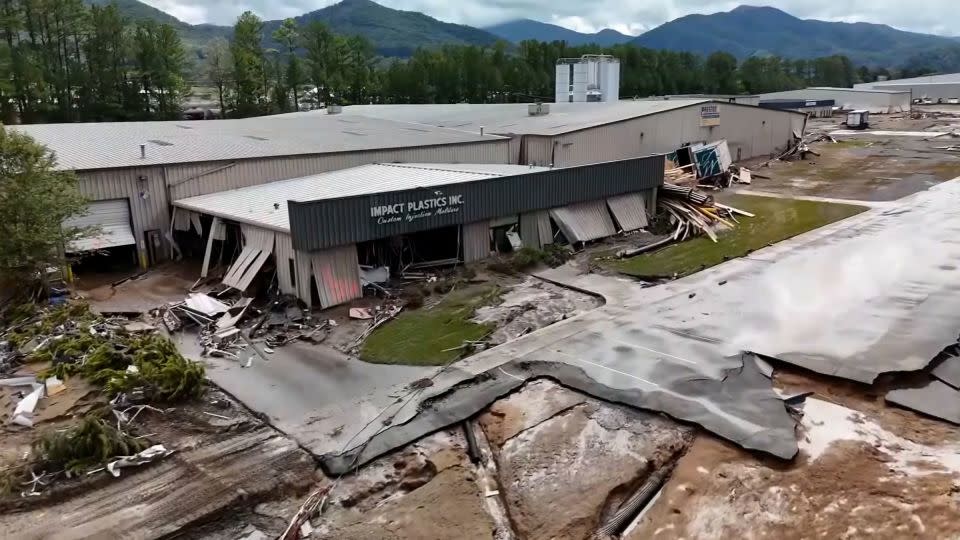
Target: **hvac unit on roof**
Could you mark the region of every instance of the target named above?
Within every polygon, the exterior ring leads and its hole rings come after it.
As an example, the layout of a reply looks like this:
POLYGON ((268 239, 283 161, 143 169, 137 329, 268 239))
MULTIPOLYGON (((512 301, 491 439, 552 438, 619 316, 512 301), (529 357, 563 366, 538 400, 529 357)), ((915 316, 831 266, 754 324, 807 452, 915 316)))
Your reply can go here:
POLYGON ((538 116, 545 115, 549 114, 550 108, 549 103, 533 103, 528 105, 528 114, 531 116, 538 116))

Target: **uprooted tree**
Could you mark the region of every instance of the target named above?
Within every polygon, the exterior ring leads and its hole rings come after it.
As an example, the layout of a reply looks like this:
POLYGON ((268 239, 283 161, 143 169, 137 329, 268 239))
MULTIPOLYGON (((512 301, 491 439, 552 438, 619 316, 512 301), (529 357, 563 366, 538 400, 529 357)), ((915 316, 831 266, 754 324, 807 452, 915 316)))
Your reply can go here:
POLYGON ((75 176, 70 172, 56 170, 55 156, 46 148, 38 144, 30 137, 0 125, 0 294, 6 288, 24 292, 29 290, 28 284, 41 280, 45 269, 63 264, 63 248, 71 241, 92 232, 63 224, 66 219, 86 212, 86 201, 79 192, 75 176))

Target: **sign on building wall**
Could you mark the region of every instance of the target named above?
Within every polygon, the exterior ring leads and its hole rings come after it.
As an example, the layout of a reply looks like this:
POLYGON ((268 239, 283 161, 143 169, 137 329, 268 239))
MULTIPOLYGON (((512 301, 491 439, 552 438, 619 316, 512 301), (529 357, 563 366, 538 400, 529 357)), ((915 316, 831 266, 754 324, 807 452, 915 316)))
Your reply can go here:
POLYGON ((403 222, 410 223, 419 220, 461 212, 460 211, 464 203, 462 193, 453 195, 444 195, 388 204, 374 205, 370 207, 370 218, 377 225, 384 225, 403 222))
POLYGON ((704 105, 700 107, 700 126, 705 127, 720 126, 720 113, 718 104, 711 104, 709 105, 704 105))

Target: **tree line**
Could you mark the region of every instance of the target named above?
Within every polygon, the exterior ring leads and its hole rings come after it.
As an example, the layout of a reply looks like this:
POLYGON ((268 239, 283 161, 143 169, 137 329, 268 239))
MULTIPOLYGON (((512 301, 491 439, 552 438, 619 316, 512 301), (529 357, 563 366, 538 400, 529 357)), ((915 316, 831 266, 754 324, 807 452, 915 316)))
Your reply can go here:
POLYGON ((491 47, 456 45, 419 49, 409 59, 385 59, 377 56, 373 44, 362 36, 342 36, 317 20, 301 26, 289 18, 269 36, 278 48, 265 48, 264 22, 249 11, 238 17, 230 39, 215 39, 196 54, 188 54, 175 27, 150 21, 127 22, 115 5, 87 6, 80 0, 0 0, 0 103, 5 121, 17 117, 24 123, 158 119, 179 118, 190 89, 189 78, 212 89, 209 94, 226 117, 245 117, 313 108, 322 104, 409 103, 502 103, 553 99, 556 60, 588 54, 611 54, 621 60, 621 97, 698 93, 761 93, 810 86, 849 86, 878 74, 855 66, 844 55, 800 60, 754 56, 741 62, 725 51, 703 57, 692 53, 647 49, 626 44, 609 47, 569 46, 562 42, 525 41, 513 46, 502 41, 491 47))
POLYGON ((121 15, 116 6, 87 6, 80 0, 0 0, 0 112, 5 120, 17 115, 22 122, 57 122, 178 118, 180 114, 180 104, 187 89, 184 80, 186 54, 179 35, 173 27, 146 20, 130 25, 121 15))

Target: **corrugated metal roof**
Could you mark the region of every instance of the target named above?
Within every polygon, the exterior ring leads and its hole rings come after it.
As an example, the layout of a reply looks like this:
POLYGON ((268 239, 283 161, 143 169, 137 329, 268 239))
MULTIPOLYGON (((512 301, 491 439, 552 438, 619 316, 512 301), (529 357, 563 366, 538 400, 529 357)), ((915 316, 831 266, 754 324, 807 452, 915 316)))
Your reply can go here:
POLYGON ((549 168, 520 165, 486 164, 373 164, 352 168, 183 199, 173 202, 176 206, 235 221, 252 224, 288 233, 290 229, 287 201, 310 201, 339 198, 467 182, 547 170, 549 168))
MULTIPOLYGON (((417 105, 358 105, 345 107, 342 114, 351 117, 358 116, 371 117, 453 129, 479 134, 481 126, 486 134, 508 134, 555 135, 686 107, 710 101, 709 99, 673 99, 665 101, 639 100, 625 100, 609 103, 547 103, 550 109, 549 114, 531 117, 528 113, 528 104, 439 104, 417 105)), ((271 118, 322 116, 322 110, 275 116, 271 118)))
POLYGON ((949 73, 951 74, 930 75, 911 78, 869 82, 856 84, 855 87, 860 88, 864 87, 868 88, 875 85, 926 84, 939 84, 960 83, 960 73, 949 73))
POLYGON ((501 139, 493 136, 482 136, 461 131, 353 115, 301 114, 228 120, 48 124, 8 126, 29 135, 55 152, 60 169, 82 170, 293 155, 330 153, 464 143, 501 139), (140 144, 146 144, 146 159, 141 158, 140 144))

